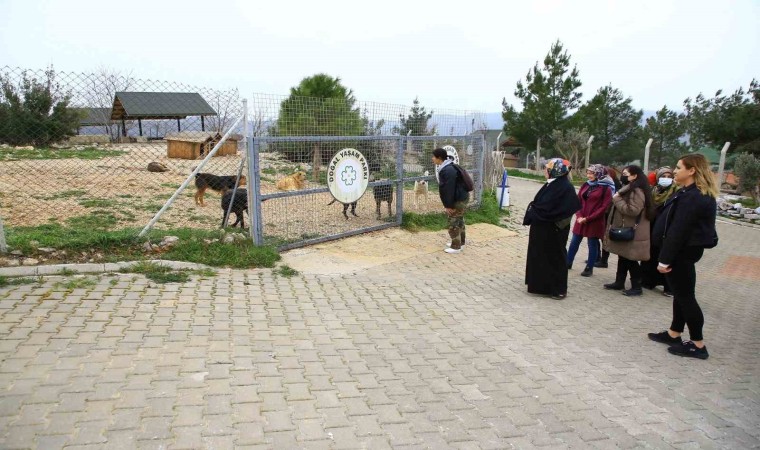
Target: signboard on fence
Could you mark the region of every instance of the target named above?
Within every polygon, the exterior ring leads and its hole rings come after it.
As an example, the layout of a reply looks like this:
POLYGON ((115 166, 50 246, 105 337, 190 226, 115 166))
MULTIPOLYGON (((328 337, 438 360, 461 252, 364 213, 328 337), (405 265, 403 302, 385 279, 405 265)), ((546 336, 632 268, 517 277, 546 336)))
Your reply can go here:
POLYGON ((355 149, 351 148, 346 148, 337 152, 332 159, 328 167, 327 180, 330 191, 334 198, 338 201, 345 204, 356 202, 362 197, 366 190, 369 180, 369 172, 367 160, 362 153, 355 149))

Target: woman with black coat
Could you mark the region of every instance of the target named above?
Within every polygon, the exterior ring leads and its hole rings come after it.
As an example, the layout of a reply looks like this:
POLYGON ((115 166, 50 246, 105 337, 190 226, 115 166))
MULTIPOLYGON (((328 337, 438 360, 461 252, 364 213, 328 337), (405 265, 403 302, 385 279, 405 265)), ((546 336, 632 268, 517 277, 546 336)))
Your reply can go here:
POLYGON ((533 201, 529 204, 522 225, 530 225, 529 241, 527 255, 525 281, 529 293, 547 295, 558 300, 565 299, 567 292, 567 253, 566 246, 569 234, 572 215, 580 209, 580 203, 574 187, 568 179, 569 165, 562 158, 553 158, 546 163, 545 175, 547 182, 538 192, 533 201))
POLYGON ((680 159, 674 171, 674 180, 682 188, 666 203, 662 213, 656 221, 653 232, 660 250, 658 269, 667 279, 674 295, 673 308, 673 318, 669 329, 658 333, 649 333, 648 337, 652 340, 670 345, 669 353, 681 356, 707 359, 709 355, 703 339, 702 331, 704 316, 695 296, 696 273, 695 265, 701 258, 705 248, 714 248, 718 240, 715 228, 716 210, 717 184, 706 158, 700 154, 688 154, 680 159), (682 341, 681 336, 686 325, 689 329, 691 341, 682 341))

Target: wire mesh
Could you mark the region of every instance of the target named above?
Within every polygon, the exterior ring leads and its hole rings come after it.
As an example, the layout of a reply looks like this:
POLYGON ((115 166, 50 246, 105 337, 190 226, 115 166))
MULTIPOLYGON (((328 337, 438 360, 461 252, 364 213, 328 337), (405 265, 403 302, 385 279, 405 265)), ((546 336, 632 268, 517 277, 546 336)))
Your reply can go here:
MULTIPOLYGON (((218 90, 165 81, 145 80, 114 72, 76 73, 3 67, 0 72, 0 211, 7 227, 34 226, 53 223, 70 226, 104 229, 137 228, 146 224, 244 111, 237 89, 218 90)), ((203 200, 207 207, 198 206, 193 185, 159 221, 158 228, 201 227, 218 227, 222 216, 216 184, 209 182, 203 200)), ((203 172, 225 176, 234 175, 245 156, 241 127, 209 163, 203 172)))

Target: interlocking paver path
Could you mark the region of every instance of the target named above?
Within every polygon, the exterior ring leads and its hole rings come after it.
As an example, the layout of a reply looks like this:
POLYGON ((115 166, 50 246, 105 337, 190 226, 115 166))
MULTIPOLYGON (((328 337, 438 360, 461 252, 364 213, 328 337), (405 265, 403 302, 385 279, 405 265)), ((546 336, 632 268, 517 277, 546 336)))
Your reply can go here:
MULTIPOLYGON (((217 277, 157 286, 134 274, 91 275, 96 284, 67 291, 55 277, 36 284, 0 288, 0 448, 425 448, 750 448, 760 446, 760 282, 756 268, 760 251, 760 230, 720 223, 720 244, 699 263, 698 295, 706 316, 705 334, 711 355, 707 361, 682 359, 668 354, 665 346, 648 341, 645 334, 668 326, 672 301, 650 290, 641 298, 628 298, 601 288, 614 277, 614 267, 597 270, 590 280, 571 270, 569 296, 564 302, 528 295, 523 284, 526 244, 525 230, 515 237, 471 240, 461 255, 448 255, 439 250, 349 273, 322 275, 306 272, 291 278, 278 277, 269 270, 221 270, 217 277)), ((540 185, 512 179, 512 198, 517 215, 540 185)))

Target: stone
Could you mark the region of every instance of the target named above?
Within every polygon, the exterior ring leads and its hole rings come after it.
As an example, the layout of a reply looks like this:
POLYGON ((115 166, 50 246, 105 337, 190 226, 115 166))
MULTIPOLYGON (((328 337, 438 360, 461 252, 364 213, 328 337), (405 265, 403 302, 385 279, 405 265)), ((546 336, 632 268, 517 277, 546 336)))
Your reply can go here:
POLYGON ((734 205, 734 209, 741 210, 742 206, 742 204, 740 203, 735 203, 734 205))
POLYGON ((10 259, 6 260, 6 266, 12 267, 16 267, 20 265, 20 260, 13 258, 15 259, 10 259))
POLYGON ((168 172, 168 168, 163 164, 158 162, 153 161, 155 162, 150 162, 147 167, 148 172, 168 172))
POLYGON ((40 261, 34 258, 25 258, 22 263, 25 266, 31 266, 38 265, 40 261))
POLYGON ((724 211, 727 211, 733 209, 733 204, 727 202, 723 202, 718 205, 718 208, 724 211))
POLYGON ((43 253, 53 253, 57 250, 55 248, 45 247, 39 247, 41 248, 37 248, 37 250, 43 253))
POLYGON ((754 210, 756 214, 760 214, 760 207, 759 207, 754 210))
POLYGON ((153 245, 148 241, 147 241, 143 244, 142 249, 147 252, 151 252, 154 250, 153 245))
POLYGON ((15 250, 9 253, 12 255, 15 256, 23 256, 23 252, 19 250, 15 250))
POLYGON ((760 214, 756 214, 752 213, 754 214, 744 214, 744 218, 746 219, 755 220, 760 219, 760 214))

